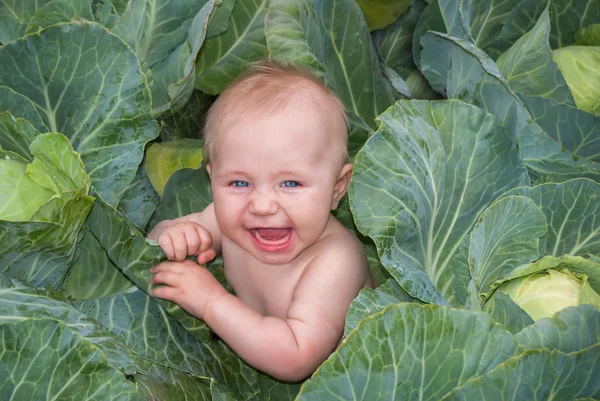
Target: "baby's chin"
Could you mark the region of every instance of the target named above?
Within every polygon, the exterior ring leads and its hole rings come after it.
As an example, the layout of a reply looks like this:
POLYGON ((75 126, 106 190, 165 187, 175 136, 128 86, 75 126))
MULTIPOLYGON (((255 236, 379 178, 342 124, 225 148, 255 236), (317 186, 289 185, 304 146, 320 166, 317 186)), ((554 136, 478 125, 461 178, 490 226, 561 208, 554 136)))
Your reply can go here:
POLYGON ((258 260, 263 263, 268 265, 279 266, 287 265, 293 261, 298 255, 280 255, 266 254, 262 253, 252 252, 253 256, 258 260))

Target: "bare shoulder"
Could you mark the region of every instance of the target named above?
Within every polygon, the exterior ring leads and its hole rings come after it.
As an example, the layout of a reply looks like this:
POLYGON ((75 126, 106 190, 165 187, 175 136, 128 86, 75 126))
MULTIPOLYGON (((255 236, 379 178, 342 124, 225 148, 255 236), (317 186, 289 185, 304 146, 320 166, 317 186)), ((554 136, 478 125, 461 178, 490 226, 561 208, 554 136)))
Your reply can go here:
POLYGON ((319 241, 312 246, 310 259, 304 268, 293 292, 292 303, 288 312, 288 318, 295 318, 305 321, 318 321, 318 325, 331 327, 335 338, 330 339, 336 344, 343 330, 345 315, 352 301, 358 294, 361 289, 366 287, 373 288, 374 284, 362 244, 357 237, 336 220, 332 218, 326 231, 319 241))
MULTIPOLYGON (((346 228, 336 219, 332 216, 329 223, 326 232, 314 247, 314 256, 307 267, 308 270, 317 271, 321 277, 326 276, 332 279, 338 279, 343 278, 343 281, 347 283, 353 282, 361 288, 366 287, 373 287, 374 282, 370 272, 363 245, 356 235, 346 228)), ((307 270, 306 274, 311 274, 307 270)))

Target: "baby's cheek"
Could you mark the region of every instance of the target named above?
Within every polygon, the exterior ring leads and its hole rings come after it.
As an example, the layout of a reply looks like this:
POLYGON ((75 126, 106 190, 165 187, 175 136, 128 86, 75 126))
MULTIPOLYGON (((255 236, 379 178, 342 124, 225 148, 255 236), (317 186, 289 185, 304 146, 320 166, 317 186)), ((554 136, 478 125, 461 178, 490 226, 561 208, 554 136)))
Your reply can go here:
POLYGON ((230 225, 234 222, 238 220, 240 216, 243 212, 243 206, 239 200, 228 198, 230 197, 214 197, 213 200, 215 206, 215 210, 217 222, 222 230, 224 228, 220 225, 230 225))
POLYGON ((329 218, 330 212, 329 204, 326 205, 322 197, 314 197, 298 205, 295 209, 295 222, 297 225, 305 230, 312 232, 313 236, 319 237, 325 229, 329 218))

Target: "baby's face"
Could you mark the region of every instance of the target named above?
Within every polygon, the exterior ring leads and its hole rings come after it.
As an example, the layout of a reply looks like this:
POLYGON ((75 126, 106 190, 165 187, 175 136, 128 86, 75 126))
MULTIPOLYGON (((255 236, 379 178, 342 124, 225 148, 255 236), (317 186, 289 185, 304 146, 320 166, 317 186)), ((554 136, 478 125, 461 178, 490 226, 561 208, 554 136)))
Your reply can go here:
POLYGON ((215 154, 209 167, 212 192, 217 220, 222 233, 262 262, 270 264, 284 264, 290 262, 319 239, 325 230, 332 206, 336 206, 334 190, 340 174, 340 167, 335 158, 336 150, 329 131, 332 126, 326 113, 301 111, 299 107, 258 118, 248 117, 239 121, 214 139, 215 154))

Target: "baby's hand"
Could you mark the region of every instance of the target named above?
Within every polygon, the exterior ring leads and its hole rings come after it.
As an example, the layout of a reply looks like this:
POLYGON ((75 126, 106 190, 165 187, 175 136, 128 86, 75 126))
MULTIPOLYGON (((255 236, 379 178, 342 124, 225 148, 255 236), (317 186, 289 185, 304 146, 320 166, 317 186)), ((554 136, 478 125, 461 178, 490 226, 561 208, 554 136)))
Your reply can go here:
POLYGON ((150 290, 150 295, 172 301, 176 303, 193 316, 202 319, 207 306, 211 302, 227 292, 208 270, 189 260, 181 262, 164 262, 153 267, 150 272, 154 274, 150 281, 151 285, 162 284, 163 286, 150 290))
POLYGON ((184 261, 187 255, 194 255, 198 257, 198 264, 204 264, 215 258, 216 254, 215 250, 212 246, 212 237, 209 231, 200 225, 194 222, 187 221, 185 222, 173 222, 165 227, 157 236, 157 241, 165 253, 168 259, 176 261, 184 261))

